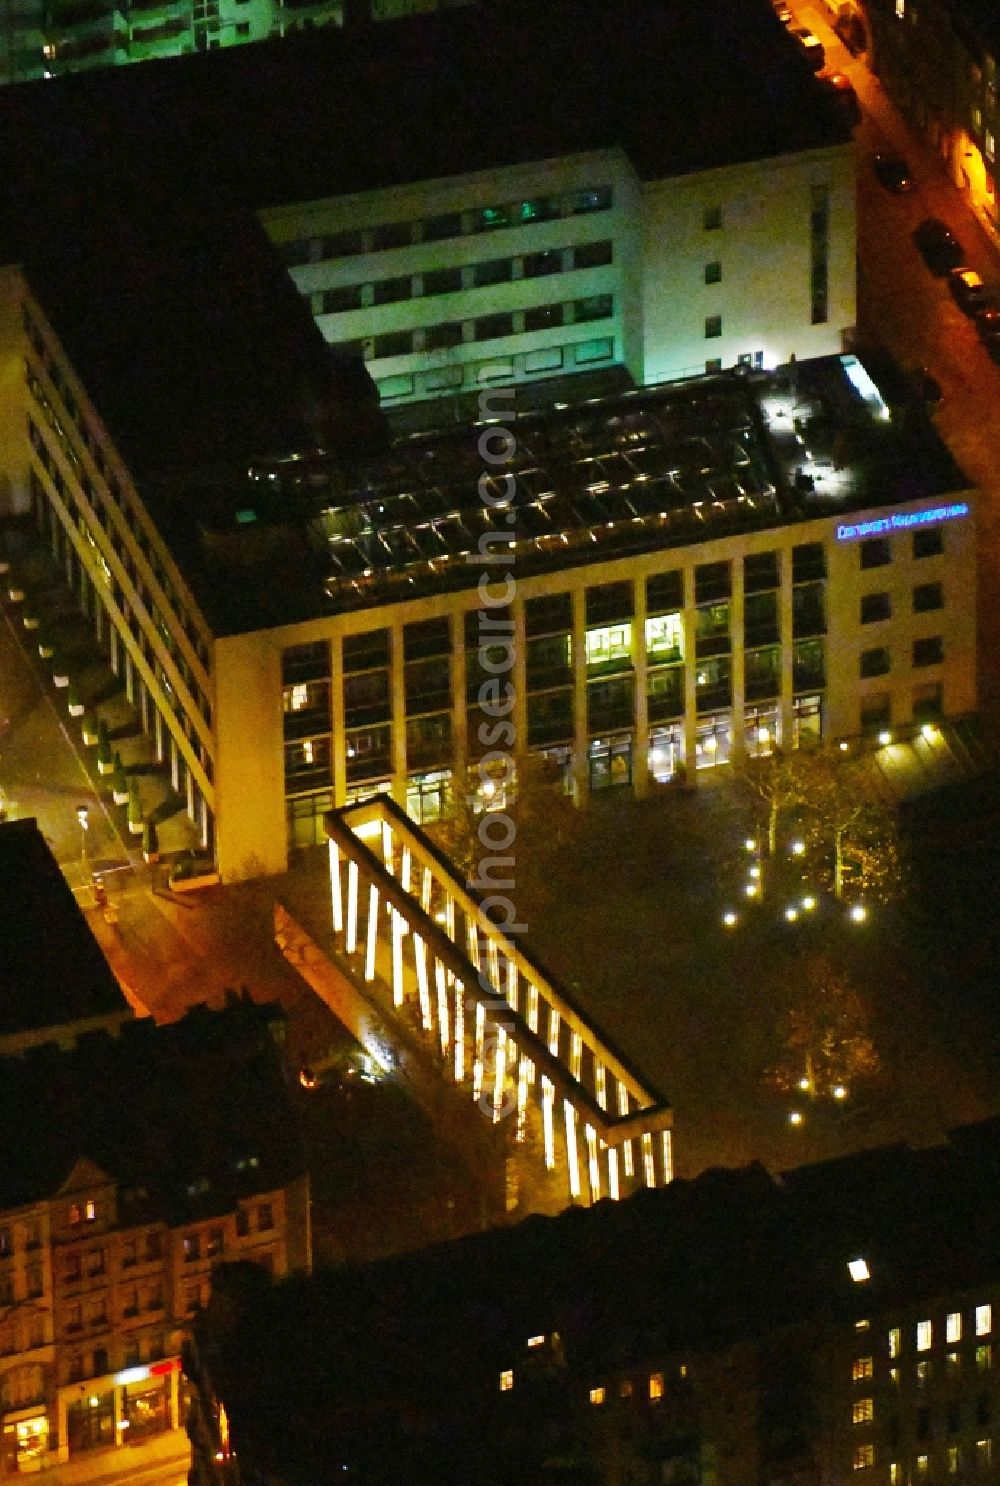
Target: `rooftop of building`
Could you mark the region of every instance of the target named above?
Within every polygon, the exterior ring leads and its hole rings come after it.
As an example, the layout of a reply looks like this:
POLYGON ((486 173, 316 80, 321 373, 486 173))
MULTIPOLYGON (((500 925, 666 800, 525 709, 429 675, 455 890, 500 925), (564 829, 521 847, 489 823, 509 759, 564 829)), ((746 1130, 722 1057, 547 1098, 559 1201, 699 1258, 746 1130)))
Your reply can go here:
POLYGON ((48 176, 54 161, 72 159, 79 169, 111 150, 120 176, 162 174, 181 196, 193 187, 252 208, 398 185, 609 147, 623 147, 642 178, 665 177, 846 142, 850 131, 766 0, 716 0, 701 6, 670 6, 635 0, 609 7, 603 0, 552 0, 542 7, 523 0, 495 0, 480 6, 450 7, 385 23, 314 29, 295 37, 9 88, 0 99, 0 149, 17 174, 48 176))
POLYGON ((390 1435, 392 1414, 404 1416, 404 1437, 456 1444, 465 1418, 482 1420, 483 1401, 496 1400, 500 1371, 530 1378, 532 1344, 558 1335, 570 1378, 589 1387, 637 1369, 661 1367, 803 1326, 815 1348, 829 1327, 852 1339, 857 1325, 898 1324, 898 1309, 959 1295, 976 1299, 976 1288, 1000 1281, 995 1235, 1000 1213, 998 1122, 963 1128, 929 1149, 885 1148, 772 1177, 759 1166, 712 1172, 628 1199, 525 1222, 359 1269, 341 1269, 256 1294, 234 1328, 206 1332, 220 1346, 213 1374, 246 1464, 281 1466, 283 1480, 309 1479, 305 1461, 321 1472, 327 1463, 368 1457, 373 1419, 390 1435), (849 1267, 862 1259, 868 1276, 856 1278, 849 1267))
POLYGON ((19 1057, 0 1060, 0 1102, 8 1129, 17 1129, 18 1139, 7 1144, 0 1174, 0 1209, 54 1196, 79 1160, 88 1161, 118 1185, 119 1224, 201 1218, 232 1210, 241 1195, 277 1189, 304 1172, 279 1045, 283 1032, 283 1014, 276 1004, 255 1002, 245 993, 231 993, 223 1010, 195 1007, 178 1021, 161 1027, 146 1018, 125 1023, 118 1033, 86 1033, 70 1051, 48 1044, 19 1057))
POLYGON ((494 463, 481 452, 485 421, 399 435, 386 455, 351 461, 321 455, 260 463, 234 487, 187 491, 188 527, 181 563, 220 633, 249 630, 476 585, 483 567, 475 554, 487 549, 500 564, 510 552, 521 577, 837 513, 937 496, 966 484, 900 372, 872 363, 877 382, 857 357, 826 357, 761 374, 723 374, 652 387, 611 390, 576 401, 573 379, 545 385, 550 406, 543 406, 537 383, 520 406, 520 388, 495 389, 490 418, 513 435, 512 450, 500 430, 487 445, 494 463), (508 475, 515 477, 511 510, 504 503, 508 475))
POLYGON ((105 1017, 131 1017, 131 1010, 68 884, 35 820, 27 819, 0 824, 0 978, 0 1038, 105 1017))

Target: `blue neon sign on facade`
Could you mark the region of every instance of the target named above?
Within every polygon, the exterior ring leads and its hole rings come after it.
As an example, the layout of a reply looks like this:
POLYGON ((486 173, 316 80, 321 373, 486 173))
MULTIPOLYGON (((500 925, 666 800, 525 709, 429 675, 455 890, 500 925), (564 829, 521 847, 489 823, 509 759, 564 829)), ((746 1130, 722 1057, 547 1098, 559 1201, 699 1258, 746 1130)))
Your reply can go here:
POLYGON ((859 523, 837 525, 836 539, 841 542, 851 541, 965 517, 969 514, 969 503, 959 502, 950 505, 931 507, 919 511, 896 512, 889 516, 859 523))

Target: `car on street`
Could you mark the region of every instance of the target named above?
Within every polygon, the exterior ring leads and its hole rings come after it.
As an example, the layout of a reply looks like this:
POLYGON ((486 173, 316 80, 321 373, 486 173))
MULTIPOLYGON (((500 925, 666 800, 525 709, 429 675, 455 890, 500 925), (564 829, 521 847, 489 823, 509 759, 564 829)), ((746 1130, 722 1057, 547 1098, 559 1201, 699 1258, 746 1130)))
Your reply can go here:
POLYGON ((963 264, 965 255, 961 245, 946 224, 938 218, 932 217, 923 220, 914 231, 913 239, 929 269, 938 277, 942 277, 963 264))
POLYGON ((973 317, 979 308, 984 306, 988 296, 988 291, 980 275, 973 269, 966 266, 959 266, 950 271, 947 278, 947 285, 958 306, 966 315, 973 317))
POLYGON ((790 33, 799 43, 809 63, 814 71, 819 71, 825 66, 825 54, 823 45, 819 38, 806 27, 792 27, 790 33))
POLYGON ((872 164, 874 173, 879 182, 888 190, 895 194, 905 194, 913 189, 914 182, 907 162, 901 157, 892 154, 878 153, 873 156, 872 164))
POLYGON ((824 70, 817 75, 836 98, 851 126, 861 123, 861 110, 856 91, 847 76, 841 72, 824 70))

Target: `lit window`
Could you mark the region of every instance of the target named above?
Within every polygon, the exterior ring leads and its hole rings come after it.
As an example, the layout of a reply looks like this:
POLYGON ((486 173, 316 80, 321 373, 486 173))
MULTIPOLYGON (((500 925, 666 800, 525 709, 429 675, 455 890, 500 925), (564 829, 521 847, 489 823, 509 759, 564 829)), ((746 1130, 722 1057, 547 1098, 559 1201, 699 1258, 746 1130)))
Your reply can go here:
POLYGON ((993 133, 986 129, 984 138, 985 148, 985 153, 988 159, 992 161, 995 156, 995 141, 993 133))
POLYGON ((672 613, 645 620, 645 637, 647 653, 651 658, 679 660, 683 659, 682 646, 682 625, 680 613, 672 613))
POLYGON ((916 1474, 918 1478, 926 1478, 928 1471, 928 1456, 924 1454, 918 1456, 916 1462, 916 1474))
POLYGON ((976 1457, 979 1468, 983 1468, 990 1465, 992 1460, 992 1441, 988 1438, 985 1438, 976 1440, 976 1457))
POLYGON ((867 1319, 860 1319, 855 1321, 854 1325, 856 1331, 867 1331, 870 1327, 870 1321, 867 1319))
POLYGON ((890 1357, 896 1357, 900 1355, 901 1337, 900 1328, 896 1327, 889 1330, 889 1353, 890 1357))
POLYGON ((957 1446, 949 1446, 947 1452, 947 1466, 948 1474, 952 1475, 957 1474, 959 1467, 959 1450, 957 1446))
POLYGON ((290 701, 291 710, 300 710, 306 707, 308 703, 309 693, 309 689, 307 684, 297 684, 292 687, 290 701))
POLYGON ((894 1366, 889 1368, 889 1380, 891 1385, 895 1387, 899 1384, 899 1368, 894 1366))
POLYGON ((93 1222, 96 1218, 96 1203, 92 1200, 88 1200, 85 1205, 84 1215, 87 1222, 93 1222))
POLYGON ((664 1383, 663 1374, 657 1373, 650 1376, 649 1381, 649 1396, 650 1400, 658 1400, 663 1397, 664 1387, 664 1383))
POLYGON ((857 1381, 873 1377, 873 1361, 872 1357, 859 1357, 854 1360, 852 1370, 852 1378, 857 1381))
POLYGON ((527 1343, 528 1348, 534 1348, 543 1345, 545 1340, 544 1335, 536 1335, 529 1338, 527 1343))
POLYGON ((513 1388, 514 1382, 514 1375, 512 1370, 505 1370, 501 1372, 499 1386, 501 1391, 509 1391, 513 1388))
POLYGON ((905 16, 905 0, 896 0, 895 9, 896 18, 903 19, 905 16))
POLYGON ((960 1371, 960 1354, 956 1351, 949 1351, 946 1355, 946 1370, 949 1375, 954 1376, 960 1371))
POLYGON ((592 1405, 603 1405, 606 1397, 606 1392, 604 1386, 601 1386, 590 1389, 589 1393, 589 1400, 592 1405))
POLYGON ((981 1370, 988 1370, 992 1368, 993 1356, 992 1343, 984 1343, 976 1347, 975 1359, 977 1368, 981 1370))
POLYGON ((931 1320, 924 1320, 917 1323, 916 1334, 916 1348, 919 1353, 930 1350, 933 1338, 933 1329, 931 1320))
POLYGON ((953 1313, 948 1313, 946 1320, 946 1342, 951 1343, 960 1341, 962 1333, 962 1320, 960 1311, 953 1313))
POLYGON ((856 1283, 861 1283, 867 1281, 870 1277, 870 1272, 866 1261, 862 1258, 856 1258, 849 1261, 848 1266, 851 1278, 856 1283))
POLYGON ((874 1416, 873 1400, 870 1396, 854 1400, 852 1408, 852 1421, 855 1425, 868 1423, 872 1421, 874 1416))
POLYGON ((631 655, 631 623, 624 623, 611 626, 591 629, 586 632, 586 656, 588 665, 600 665, 619 660, 628 661, 631 655))
POLYGON ((917 1363, 916 1370, 916 1380, 918 1387, 924 1387, 929 1383, 931 1375, 931 1366, 930 1362, 925 1360, 917 1363))
POLYGON ((890 1462, 889 1469, 889 1476, 890 1486, 898 1486, 900 1478, 899 1470, 899 1466, 897 1462, 890 1462))
POLYGON ((853 1470, 859 1470, 869 1468, 874 1465, 874 1446, 869 1443, 855 1447, 853 1458, 853 1470))
POLYGON ((975 1307, 975 1330, 977 1336, 988 1335, 992 1329, 992 1307, 988 1303, 975 1307))

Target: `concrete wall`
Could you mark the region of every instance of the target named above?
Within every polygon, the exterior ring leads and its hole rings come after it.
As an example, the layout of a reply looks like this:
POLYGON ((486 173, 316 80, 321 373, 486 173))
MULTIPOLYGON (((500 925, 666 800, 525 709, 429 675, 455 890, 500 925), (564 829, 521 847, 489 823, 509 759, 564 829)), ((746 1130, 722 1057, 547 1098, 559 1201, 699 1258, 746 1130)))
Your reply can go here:
POLYGON ((26 511, 29 507, 28 480, 29 448, 24 410, 24 367, 26 340, 21 319, 21 304, 24 291, 23 280, 17 267, 0 268, 0 517, 26 511))

